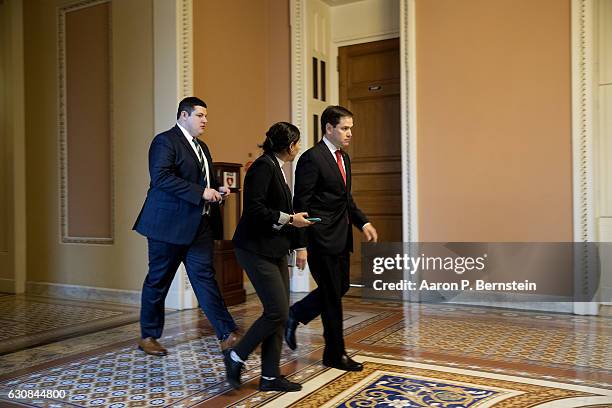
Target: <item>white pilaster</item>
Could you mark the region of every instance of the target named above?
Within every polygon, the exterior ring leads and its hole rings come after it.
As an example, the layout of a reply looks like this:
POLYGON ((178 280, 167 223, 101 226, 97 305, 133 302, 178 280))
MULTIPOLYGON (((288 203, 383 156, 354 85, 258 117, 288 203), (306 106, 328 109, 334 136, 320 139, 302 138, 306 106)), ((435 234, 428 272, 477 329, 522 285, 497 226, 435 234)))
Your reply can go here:
MULTIPOLYGON (((192 67, 193 63, 192 42, 192 0, 154 0, 154 124, 155 134, 171 128, 176 120, 176 109, 181 99, 192 94, 193 90, 193 82, 192 67)), ((181 264, 171 285, 166 301, 166 307, 182 310, 198 307, 198 303, 186 273, 185 266, 181 264)))

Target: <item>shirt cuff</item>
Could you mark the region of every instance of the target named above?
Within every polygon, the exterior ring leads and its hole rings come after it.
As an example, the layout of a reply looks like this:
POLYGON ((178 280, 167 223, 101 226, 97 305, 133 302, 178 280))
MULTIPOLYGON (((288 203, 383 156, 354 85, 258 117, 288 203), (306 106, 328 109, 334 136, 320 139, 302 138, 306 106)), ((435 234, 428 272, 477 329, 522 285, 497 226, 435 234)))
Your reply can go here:
POLYGON ((370 224, 372 223, 368 222, 361 227, 362 232, 367 225, 372 225, 370 224))
POLYGON ((288 223, 290 219, 290 215, 286 213, 282 212, 280 212, 279 217, 277 224, 284 225, 288 223))
POLYGON ((282 227, 288 223, 290 219, 290 215, 286 213, 282 212, 279 212, 279 218, 277 222, 271 227, 277 231, 279 231, 282 227))

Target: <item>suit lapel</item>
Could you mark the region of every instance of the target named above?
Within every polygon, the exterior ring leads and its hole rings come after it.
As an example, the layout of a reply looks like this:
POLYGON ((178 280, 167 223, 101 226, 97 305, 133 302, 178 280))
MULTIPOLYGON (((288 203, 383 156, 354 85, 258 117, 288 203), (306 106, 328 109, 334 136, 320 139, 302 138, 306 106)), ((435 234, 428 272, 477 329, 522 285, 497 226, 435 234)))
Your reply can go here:
POLYGON ((346 190, 347 192, 351 191, 351 182, 352 180, 350 167, 350 159, 348 153, 346 153, 343 149, 342 154, 342 156, 344 160, 344 164, 346 177, 346 190))
MULTIPOLYGON (((336 176, 338 182, 346 189, 348 183, 348 173, 347 176, 347 185, 345 184, 335 159, 327 146, 324 141, 321 140, 317 145, 321 155, 323 156, 325 160, 331 168, 331 170, 336 176)), ((343 158, 345 157, 345 153, 343 151, 343 158)), ((345 161, 346 164, 346 158, 345 161)), ((346 167, 345 170, 346 173, 346 167)))
POLYGON ((266 154, 265 156, 273 163, 275 170, 276 178, 277 180, 283 188, 283 189, 288 207, 292 212, 292 203, 291 192, 286 182, 282 172, 282 169, 276 157, 266 154))

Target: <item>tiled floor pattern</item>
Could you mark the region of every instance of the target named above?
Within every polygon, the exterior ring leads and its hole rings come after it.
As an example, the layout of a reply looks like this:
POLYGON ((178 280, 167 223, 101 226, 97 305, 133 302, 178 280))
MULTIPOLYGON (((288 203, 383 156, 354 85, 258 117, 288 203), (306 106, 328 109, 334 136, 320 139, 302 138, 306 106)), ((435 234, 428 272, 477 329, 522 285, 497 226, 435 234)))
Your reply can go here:
POLYGON ((114 305, 92 302, 61 300, 53 300, 42 297, 17 295, 19 296, 0 296, 0 354, 9 352, 41 344, 47 341, 76 334, 80 334, 137 321, 139 317, 139 308, 120 305, 114 305))
MULTIPOLYGON (((150 406, 164 406, 183 403, 191 404, 208 399, 229 389, 225 381, 224 365, 216 338, 212 334, 201 338, 198 330, 192 330, 173 336, 166 336, 163 341, 173 352, 164 359, 144 354, 131 345, 119 349, 48 368, 1 384, 3 389, 35 390, 40 389, 65 390, 69 397, 64 400, 34 399, 27 406, 53 408, 81 406, 145 407, 150 406)), ((321 346, 319 345, 303 345, 296 353, 286 349, 281 359, 281 365, 321 346)), ((257 354, 249 361, 248 370, 243 373, 243 379, 258 378, 260 362, 257 354)))
MULTIPOLYGON (((139 330, 139 323, 133 323, 55 342, 48 344, 11 353, 0 356, 0 376, 39 365, 93 350, 97 350, 125 343, 133 344, 135 335, 139 330)), ((181 325, 196 326, 198 321, 201 317, 197 310, 189 310, 179 313, 173 313, 166 316, 166 333, 171 332, 181 325)))
POLYGON ((458 321, 451 318, 431 317, 425 321, 399 322, 361 341, 366 344, 434 350, 444 350, 448 353, 476 355, 482 357, 507 361, 526 361, 558 366, 576 366, 607 371, 612 370, 612 330, 596 332, 590 331, 588 327, 577 323, 571 330, 561 327, 550 327, 532 322, 525 323, 515 320, 484 321, 480 319, 468 321, 458 321), (449 336, 448 333, 456 333, 460 335, 449 336), (487 329, 483 330, 485 323, 487 329))
MULTIPOLYGON (((358 406, 509 407, 538 406, 542 394, 542 380, 546 382, 560 404, 548 407, 612 406, 605 393, 612 389, 610 338, 612 334, 612 319, 461 306, 410 304, 368 301, 348 297, 345 302, 345 334, 350 352, 367 364, 363 374, 348 374, 321 366, 322 328, 319 319, 298 329, 299 350, 283 349, 282 371, 291 378, 304 384, 304 392, 286 394, 257 392, 259 361, 255 353, 248 362, 248 371, 242 376, 245 384, 240 391, 230 391, 224 380, 224 371, 217 342, 206 319, 196 310, 168 314, 163 344, 169 348, 171 354, 164 358, 148 357, 134 348, 134 339, 138 333, 138 324, 130 324, 6 355, 0 357, 0 406, 16 403, 5 396, 9 389, 33 390, 37 389, 66 390, 67 398, 55 400, 20 400, 20 406, 57 408, 102 406, 115 408, 160 406, 177 407, 246 407, 319 406, 333 398, 335 406, 358 406), (510 385, 493 383, 494 376, 511 376, 510 385), (578 396, 577 391, 593 394, 584 403, 571 399, 578 396)), ((247 303, 230 308, 240 327, 246 328, 261 313, 257 297, 249 297, 247 303)))

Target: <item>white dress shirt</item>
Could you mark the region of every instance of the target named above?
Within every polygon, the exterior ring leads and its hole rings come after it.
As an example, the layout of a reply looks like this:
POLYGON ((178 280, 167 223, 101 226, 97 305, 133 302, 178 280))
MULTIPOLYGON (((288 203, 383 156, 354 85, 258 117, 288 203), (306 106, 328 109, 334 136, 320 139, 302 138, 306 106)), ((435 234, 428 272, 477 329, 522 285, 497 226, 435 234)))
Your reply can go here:
MULTIPOLYGON (((194 139, 198 139, 190 135, 185 128, 183 128, 177 121, 177 125, 187 140, 192 149, 195 153, 197 158, 199 157, 199 153, 196 146, 194 144, 194 139)), ((206 184, 205 188, 210 188, 210 174, 207 157, 204 153, 203 148, 202 150, 206 179, 206 184)), ((196 140, 195 141, 196 143, 200 143, 196 140)))
MULTIPOLYGON (((323 136, 323 141, 329 150, 332 155, 333 159, 337 162, 336 156, 335 152, 342 149, 337 148, 331 141, 330 142, 326 136, 323 136)), ((345 171, 345 174, 349 174, 346 170, 346 165, 343 157, 341 154, 342 165, 345 171)), ((362 226, 362 230, 366 225, 370 224, 372 224, 368 222, 362 226)))

